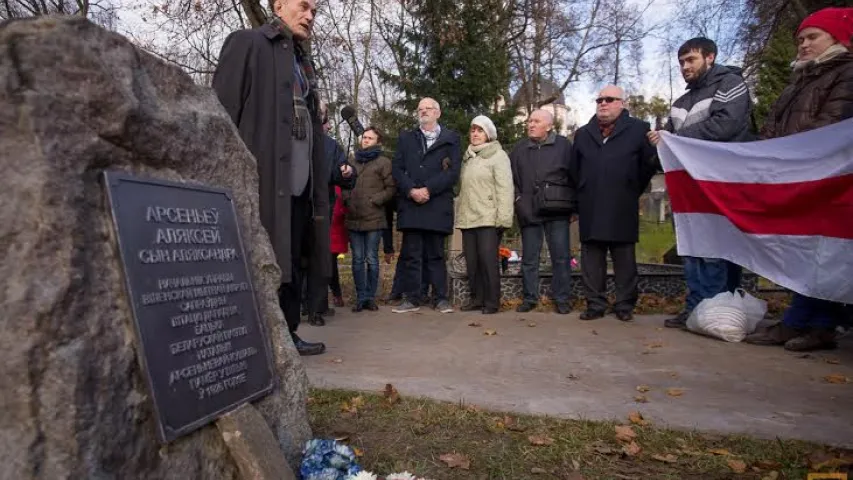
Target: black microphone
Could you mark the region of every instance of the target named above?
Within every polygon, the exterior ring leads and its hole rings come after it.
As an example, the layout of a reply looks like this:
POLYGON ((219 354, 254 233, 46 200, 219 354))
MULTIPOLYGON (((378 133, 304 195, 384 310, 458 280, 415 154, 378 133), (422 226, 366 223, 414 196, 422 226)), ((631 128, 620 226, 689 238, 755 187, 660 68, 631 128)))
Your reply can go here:
POLYGON ((342 108, 340 112, 341 116, 347 123, 356 136, 361 136, 364 132, 364 128, 360 122, 357 116, 356 110, 351 106, 347 105, 342 108))

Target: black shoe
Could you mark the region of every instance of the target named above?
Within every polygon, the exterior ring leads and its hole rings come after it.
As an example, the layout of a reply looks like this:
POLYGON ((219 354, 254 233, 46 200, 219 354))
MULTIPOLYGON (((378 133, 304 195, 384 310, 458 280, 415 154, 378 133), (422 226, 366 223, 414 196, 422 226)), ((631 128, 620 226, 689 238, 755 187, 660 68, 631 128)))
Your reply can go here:
POLYGON ((581 312, 580 319, 583 320, 594 320, 602 318, 604 316, 604 312, 599 311, 590 309, 588 309, 582 313, 581 312))
POLYGON ((361 303, 357 303, 356 305, 352 307, 352 312, 354 313, 358 313, 364 310, 365 305, 361 303))
POLYGON ((333 316, 336 314, 336 310, 333 308, 328 308, 326 311, 322 312, 320 312, 320 315, 325 316, 333 316))
POLYGON ((309 316, 308 323, 313 326, 325 326, 325 321, 322 315, 318 314, 314 314, 309 316))
POLYGON ((291 333, 294 344, 300 355, 305 356, 318 355, 324 353, 326 349, 325 345, 321 342, 312 343, 306 342, 300 338, 295 334, 295 333, 291 333))
POLYGON ((531 311, 535 309, 537 305, 537 304, 533 303, 525 302, 518 307, 517 306, 516 312, 521 313, 526 313, 531 311))
POLYGON ((364 304, 364 308, 370 311, 378 311, 379 309, 378 305, 372 299, 364 304))
POLYGON ((499 312, 499 308, 489 307, 484 307, 482 310, 482 314, 487 315, 495 314, 499 312))
POLYGON ((555 311, 559 314, 564 315, 569 314, 572 310, 571 306, 568 304, 557 304, 555 311))
POLYGON ((484 307, 481 305, 476 305, 472 303, 469 304, 460 308, 460 311, 465 312, 469 312, 473 311, 482 310, 484 307))
POLYGON ((683 329, 686 328, 686 324, 688 316, 687 313, 682 312, 675 317, 665 320, 664 326, 668 328, 679 328, 683 329))
POLYGON ((628 311, 619 311, 615 313, 615 315, 620 321, 627 322, 631 321, 633 318, 632 312, 628 311))

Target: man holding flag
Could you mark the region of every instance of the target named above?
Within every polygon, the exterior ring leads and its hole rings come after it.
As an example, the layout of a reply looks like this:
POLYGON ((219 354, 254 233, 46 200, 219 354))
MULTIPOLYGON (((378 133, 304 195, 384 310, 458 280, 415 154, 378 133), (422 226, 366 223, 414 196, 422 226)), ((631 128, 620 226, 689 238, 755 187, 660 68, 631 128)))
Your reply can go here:
POLYGON ((851 320, 853 297, 853 188, 853 78, 853 54, 850 50, 853 33, 853 8, 828 8, 810 15, 797 30, 798 54, 791 83, 776 101, 761 132, 766 141, 736 144, 702 142, 661 133, 659 151, 672 203, 680 254, 703 256, 719 256, 735 262, 796 293, 781 323, 761 329, 745 338, 748 343, 764 345, 783 345, 792 352, 834 348, 836 327, 851 320))
MULTIPOLYGON (((752 105, 749 93, 739 68, 720 65, 716 65, 717 45, 711 40, 700 36, 687 41, 678 49, 678 57, 682 75, 687 84, 688 92, 674 102, 665 130, 681 137, 718 142, 746 142, 754 139, 749 130, 752 105)), ((683 260, 688 292, 685 309, 675 317, 665 321, 665 327, 684 328, 689 314, 704 299, 713 297, 720 293, 736 289, 740 279, 740 267, 720 258, 685 256, 683 260)), ((652 131, 647 135, 654 146, 660 141, 660 133, 652 131)))

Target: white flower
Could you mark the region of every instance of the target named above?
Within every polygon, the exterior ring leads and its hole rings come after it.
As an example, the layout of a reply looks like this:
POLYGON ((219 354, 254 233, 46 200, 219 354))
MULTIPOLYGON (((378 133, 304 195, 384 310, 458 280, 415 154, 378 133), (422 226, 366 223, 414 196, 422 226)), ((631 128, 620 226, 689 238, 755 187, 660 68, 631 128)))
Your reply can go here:
POLYGON ((386 480, 419 480, 415 476, 406 471, 407 472, 397 473, 391 474, 386 477, 386 480))
POLYGON ((362 471, 357 474, 348 476, 346 480, 377 480, 377 476, 369 471, 362 471))

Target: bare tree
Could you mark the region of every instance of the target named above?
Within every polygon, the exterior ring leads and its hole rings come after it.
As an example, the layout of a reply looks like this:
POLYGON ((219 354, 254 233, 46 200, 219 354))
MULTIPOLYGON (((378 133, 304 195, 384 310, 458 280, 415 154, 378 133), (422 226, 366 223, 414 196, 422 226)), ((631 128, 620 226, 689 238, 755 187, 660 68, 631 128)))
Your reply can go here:
POLYGON ((108 0, 0 0, 0 20, 48 15, 75 15, 86 17, 105 28, 114 30, 117 22, 116 7, 108 0))

